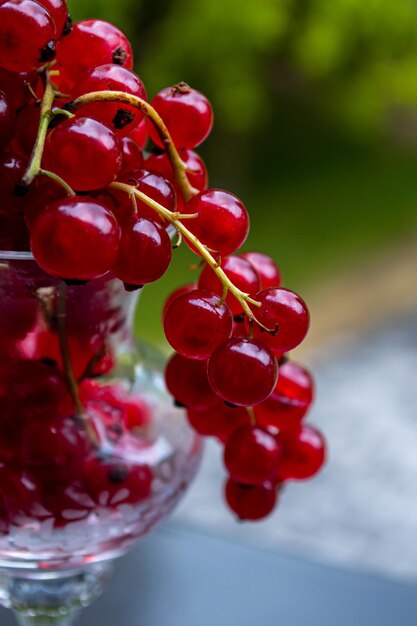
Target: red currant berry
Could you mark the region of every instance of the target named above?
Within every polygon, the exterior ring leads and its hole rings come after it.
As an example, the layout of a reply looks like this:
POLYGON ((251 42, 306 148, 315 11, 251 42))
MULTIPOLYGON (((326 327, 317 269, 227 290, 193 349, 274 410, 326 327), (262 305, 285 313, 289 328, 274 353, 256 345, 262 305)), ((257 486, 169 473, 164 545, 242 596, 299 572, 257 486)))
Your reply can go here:
POLYGON ((262 253, 256 252, 246 252, 238 255, 250 262, 256 270, 260 278, 261 284, 261 289, 265 289, 271 287, 280 287, 282 280, 281 273, 279 268, 272 258, 262 253))
POLYGON ((164 319, 166 313, 170 305, 175 301, 177 297, 183 294, 188 293, 196 289, 198 287, 194 284, 188 284, 180 287, 172 292, 165 302, 162 313, 162 319, 164 319))
MULTIPOLYGON (((195 151, 184 149, 180 151, 180 156, 187 168, 187 177, 192 187, 200 191, 207 189, 208 183, 208 175, 206 167, 200 156, 195 151)), ((175 182, 174 173, 171 162, 166 152, 158 152, 150 155, 146 161, 146 168, 160 174, 172 182, 175 182)))
POLYGON ((124 137, 121 142, 122 150, 122 158, 121 175, 123 176, 128 174, 129 172, 136 171, 143 168, 144 162, 143 155, 141 150, 137 143, 130 137, 124 137))
POLYGON ((209 380, 215 392, 226 402, 239 406, 253 406, 262 402, 271 394, 276 384, 278 373, 278 365, 273 353, 259 341, 246 339, 238 337, 234 337, 217 347, 209 360, 208 373, 209 380))
POLYGON ((266 329, 254 324, 254 336, 266 343, 277 353, 282 354, 294 348, 302 342, 308 331, 310 321, 308 309, 302 298, 292 291, 284 288, 267 288, 255 295, 255 300, 261 303, 261 308, 253 308, 255 317, 266 329))
POLYGON ((278 437, 283 450, 278 472, 278 477, 281 481, 290 479, 301 480, 307 479, 312 477, 318 473, 324 464, 326 459, 326 443, 321 433, 315 428, 309 425, 302 425, 297 429, 282 433, 278 437))
POLYGON ((220 403, 205 411, 187 410, 187 416, 190 424, 200 435, 217 437, 220 441, 225 442, 231 435, 235 431, 242 426, 249 425, 250 422, 248 413, 246 409, 242 407, 227 407, 224 403, 220 403))
POLYGON ((16 116, 15 112, 9 100, 4 92, 0 91, 0 144, 5 144, 9 142, 13 136, 15 130, 16 116))
MULTIPOLYGON (((106 64, 90 69, 83 74, 81 81, 77 83, 72 94, 74 98, 90 92, 105 91, 121 91, 140 98, 146 100, 146 90, 140 78, 133 72, 117 64, 106 64)), ((124 103, 112 102, 94 102, 83 107, 80 111, 83 116, 93 118, 105 124, 111 128, 120 136, 128 135, 131 131, 143 118, 143 114, 138 108, 124 103)))
POLYGON ((24 466, 29 467, 38 474, 48 477, 52 476, 71 479, 80 475, 85 457, 88 452, 88 445, 84 434, 73 419, 63 419, 54 417, 54 418, 31 421, 26 425, 22 438, 20 453, 21 462, 24 466))
POLYGON ((68 13, 66 0, 35 0, 40 4, 48 11, 52 18, 55 24, 55 38, 59 39, 63 33, 65 27, 67 22, 68 17, 68 13))
MULTIPOLYGON (((121 177, 126 182, 134 183, 141 192, 160 204, 165 208, 171 211, 175 211, 177 203, 176 195, 173 186, 168 180, 157 174, 144 170, 139 169, 131 172, 121 177)), ((163 224, 165 221, 159 214, 137 197, 136 202, 139 216, 148 218, 163 224)))
POLYGON ((165 371, 165 379, 168 390, 179 405, 198 411, 204 411, 216 405, 219 405, 219 399, 212 389, 208 380, 207 371, 207 362, 188 359, 178 354, 174 354, 168 362, 165 371))
POLYGON ((24 159, 12 153, 0 154, 0 196, 1 200, 0 209, 0 215, 4 215, 9 217, 18 215, 22 212, 24 204, 24 199, 16 195, 16 187, 20 182, 25 172, 27 163, 24 159))
POLYGON ((84 474, 83 478, 88 493, 93 500, 100 506, 116 506, 120 504, 136 504, 150 496, 153 478, 151 469, 147 466, 143 465, 136 465, 124 463, 115 459, 109 459, 109 461, 97 459, 92 459, 87 461, 84 467, 84 474))
POLYGON ((44 156, 46 167, 61 177, 74 189, 78 191, 86 191, 98 189, 105 187, 115 180, 121 168, 121 145, 113 131, 102 123, 89 118, 80 117, 65 120, 52 130, 47 139, 44 156))
POLYGON ((61 374, 53 365, 37 360, 23 360, 18 362, 10 369, 8 386, 10 394, 13 398, 16 406, 15 412, 21 417, 35 420, 44 416, 48 417, 52 414, 59 416, 69 416, 73 411, 73 406, 66 383, 61 374))
POLYGON ((31 248, 37 262, 48 274, 68 279, 85 280, 96 278, 110 270, 117 257, 120 238, 120 230, 113 214, 104 205, 86 196, 82 198, 72 197, 56 201, 48 206, 46 210, 39 214, 31 230, 31 248))
POLYGON ((33 477, 25 471, 20 471, 12 468, 6 465, 1 464, 0 469, 0 510, 6 513, 8 521, 12 524, 22 523, 22 518, 32 517, 36 509, 36 506, 40 499, 39 489, 33 477))
POLYGON ((82 78, 83 74, 91 68, 105 64, 116 64, 131 70, 133 63, 132 49, 126 36, 115 26, 107 22, 96 19, 91 19, 75 23, 70 34, 61 39, 57 47, 57 60, 62 76, 59 84, 62 90, 67 89, 71 90, 73 85, 82 78))
POLYGON ((148 136, 146 123, 146 119, 144 119, 129 133, 129 137, 136 142, 140 149, 144 150, 147 144, 148 140, 148 136))
POLYGON ((24 198, 24 215, 26 224, 30 230, 31 229, 36 219, 40 213, 44 211, 47 206, 57 200, 64 199, 67 197, 67 193, 62 186, 58 184, 47 176, 38 176, 31 185, 27 194, 24 198))
POLYGON ((229 307, 224 303, 219 306, 219 299, 217 295, 208 291, 196 289, 196 290, 178 296, 168 309, 164 319, 164 329, 167 340, 177 352, 188 358, 202 360, 206 360, 218 345, 230 337, 233 325, 233 320, 229 307))
MULTIPOLYGON (((260 280, 256 271, 252 265, 247 261, 239 256, 227 256, 222 259, 220 266, 227 276, 237 288, 253 297, 259 290, 260 280)), ((222 295, 223 287, 221 281, 208 265, 203 270, 199 278, 198 285, 200 289, 206 289, 212 291, 220 296, 222 295)), ((241 305, 231 292, 227 295, 226 302, 231 310, 233 315, 237 316, 243 313, 241 305)))
POLYGON ((279 375, 277 384, 272 394, 262 403, 255 407, 255 412, 257 423, 265 427, 273 426, 283 431, 296 427, 306 414, 313 400, 314 386, 313 380, 310 373, 298 364, 289 361, 279 366, 279 375))
POLYGON ((275 507, 277 500, 277 487, 271 482, 266 482, 261 485, 247 485, 237 482, 232 479, 228 479, 225 485, 225 498, 227 503, 230 508, 237 516, 241 521, 257 521, 265 518, 271 514, 275 507))
POLYGON ((52 60, 55 55, 55 25, 48 11, 39 3, 32 0, 10 0, 0 4, 0 62, 1 66, 14 72, 27 72, 37 68, 43 62, 52 60))
POLYGON ((276 476, 282 452, 280 443, 270 434, 266 431, 258 427, 252 426, 242 426, 230 436, 226 443, 224 454, 224 461, 226 468, 233 479, 244 484, 261 484, 268 480, 272 479, 276 476))
MULTIPOLYGON (((213 124, 213 112, 210 104, 205 96, 184 83, 181 83, 175 86, 166 88, 161 91, 152 99, 151 103, 166 124, 175 145, 179 148, 194 148, 203 142, 210 132, 213 124)), ((148 132, 153 141, 162 148, 163 144, 151 121, 147 119, 148 132)))
POLYGON ((16 110, 27 104, 32 97, 28 88, 30 85, 35 90, 38 79, 38 74, 35 72, 28 72, 16 73, 12 71, 9 71, 2 67, 0 67, 0 90, 4 93, 12 108, 16 110))
POLYGON ((187 228, 207 247, 222 256, 234 253, 246 240, 249 230, 249 217, 246 208, 238 198, 229 192, 214 189, 210 189, 200 193, 192 198, 185 206, 183 212, 187 214, 196 214, 195 218, 187 220, 187 228))
POLYGON ((40 117, 40 107, 34 104, 31 104, 24 107, 18 114, 16 120, 16 128, 12 145, 14 151, 25 158, 29 158, 31 154, 37 135, 40 117))
POLYGON ((125 283, 133 285, 141 285, 156 281, 167 271, 172 255, 171 241, 165 229, 155 221, 139 217, 134 221, 123 223, 119 253, 113 268, 115 275, 125 283))

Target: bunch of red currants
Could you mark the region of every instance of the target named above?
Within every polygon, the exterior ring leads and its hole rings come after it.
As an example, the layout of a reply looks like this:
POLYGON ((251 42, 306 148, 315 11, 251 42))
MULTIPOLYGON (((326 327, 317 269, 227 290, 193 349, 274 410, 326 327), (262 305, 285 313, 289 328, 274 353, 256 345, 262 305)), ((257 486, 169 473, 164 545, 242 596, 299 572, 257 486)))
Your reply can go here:
POLYGON ((242 519, 261 519, 273 511, 281 485, 289 479, 306 479, 317 473, 325 461, 325 444, 319 431, 302 423, 313 398, 313 382, 307 370, 288 360, 287 353, 303 341, 309 326, 309 314, 303 299, 281 285, 280 271, 272 258, 257 252, 238 253, 249 232, 249 215, 243 203, 229 191, 208 188, 206 165, 194 150, 209 135, 213 121, 212 107, 206 97, 183 82, 162 90, 148 103, 144 84, 132 70, 133 60, 130 43, 118 28, 102 20, 87 20, 71 25, 65 0, 0 0, 0 247, 5 250, 31 250, 39 266, 50 275, 75 286, 110 274, 121 280, 129 291, 159 279, 168 269, 173 251, 183 240, 205 264, 197 284, 184 287, 170 296, 163 313, 166 337, 176 352, 166 367, 166 385, 178 404, 187 408, 189 422, 200 434, 215 436, 225 444, 225 464, 230 476, 225 489, 230 508, 242 519), (145 150, 150 139, 153 150, 145 150))

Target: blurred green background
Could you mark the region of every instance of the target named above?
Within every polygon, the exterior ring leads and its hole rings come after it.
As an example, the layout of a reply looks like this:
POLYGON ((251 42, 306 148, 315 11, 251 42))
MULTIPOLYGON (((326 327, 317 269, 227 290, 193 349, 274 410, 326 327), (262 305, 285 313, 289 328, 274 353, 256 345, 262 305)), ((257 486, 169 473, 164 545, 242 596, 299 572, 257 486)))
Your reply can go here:
MULTIPOLYGON (((315 287, 333 275, 360 270, 371 254, 408 243, 417 225, 417 12, 414 2, 381 0, 219 0, 117 0, 69 0, 74 19, 96 16, 111 20, 125 30, 133 42, 137 71, 146 84, 150 97, 160 89, 183 80, 205 93, 213 101, 216 128, 199 151, 209 167, 211 186, 226 187, 238 195, 251 210, 252 232, 245 248, 258 248, 272 255, 281 265, 287 286, 297 290, 315 287)), ((140 314, 140 335, 159 341, 163 335, 155 311, 171 288, 194 278, 187 266, 197 258, 181 248, 165 279, 145 289, 140 314)))

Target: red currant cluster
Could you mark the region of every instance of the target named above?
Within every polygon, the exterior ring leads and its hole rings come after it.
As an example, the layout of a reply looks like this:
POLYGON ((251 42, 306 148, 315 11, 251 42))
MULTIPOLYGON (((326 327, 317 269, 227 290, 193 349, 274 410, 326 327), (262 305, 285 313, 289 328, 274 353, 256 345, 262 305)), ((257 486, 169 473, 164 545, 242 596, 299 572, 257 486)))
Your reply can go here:
MULTIPOLYGON (((324 442, 318 431, 300 424, 313 398, 310 374, 283 356, 305 338, 310 320, 305 303, 296 293, 282 287, 279 269, 269 257, 259 253, 235 254, 248 237, 249 215, 243 203, 228 191, 207 188, 207 171, 201 158, 193 151, 209 134, 214 117, 207 97, 183 83, 162 90, 148 104, 142 80, 132 71, 133 59, 130 43, 118 28, 102 20, 87 20, 71 25, 65 0, 0 0, 0 193, 2 197, 0 246, 7 250, 31 250, 39 266, 50 275, 74 283, 93 280, 109 273, 122 281, 128 291, 158 279, 167 271, 173 251, 183 240, 205 263, 197 284, 177 291, 168 301, 164 317, 165 334, 177 353, 169 362, 166 373, 167 386, 179 404, 186 406, 191 424, 199 433, 215 435, 225 443, 225 463, 231 477, 226 488, 227 501, 241 518, 257 519, 269 514, 275 503, 277 491, 285 480, 307 478, 318 471, 324 460, 324 442), (149 137, 155 146, 153 152, 144 152, 149 137), (171 237, 176 230, 178 240, 173 247, 171 237)), ((83 402, 82 388, 75 391, 77 402, 83 402)))
POLYGON ((202 435, 215 437, 225 446, 224 460, 229 476, 226 486, 226 499, 232 510, 242 519, 256 520, 267 516, 275 506, 278 493, 285 481, 308 479, 319 471, 325 461, 325 442, 318 430, 302 422, 313 400, 313 381, 309 371, 289 360, 285 353, 298 345, 306 335, 309 324, 309 314, 303 300, 293 292, 282 287, 280 271, 272 259, 262 253, 250 252, 222 257, 221 266, 234 284, 254 298, 249 317, 245 316, 241 302, 230 293, 224 299, 221 282, 207 266, 202 270, 197 285, 187 285, 174 292, 167 301, 164 312, 164 325, 167 338, 177 352, 168 363, 166 370, 166 384, 179 405, 186 407, 190 424, 202 435))

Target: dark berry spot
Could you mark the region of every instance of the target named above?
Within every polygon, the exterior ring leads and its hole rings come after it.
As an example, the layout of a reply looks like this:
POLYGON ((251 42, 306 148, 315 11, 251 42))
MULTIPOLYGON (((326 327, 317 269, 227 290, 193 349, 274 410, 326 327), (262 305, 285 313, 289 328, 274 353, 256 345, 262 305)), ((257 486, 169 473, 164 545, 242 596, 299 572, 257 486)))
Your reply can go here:
POLYGON ((118 109, 118 110, 112 121, 113 125, 114 125, 115 129, 120 130, 126 127, 130 123, 134 120, 134 115, 129 111, 125 109, 118 109))
POLYGON ((110 483, 115 484, 120 484, 125 481, 127 477, 129 472, 128 468, 124 465, 115 465, 109 470, 108 475, 108 479, 110 483))
POLYGON ((26 196, 29 191, 29 189, 28 185, 22 182, 22 181, 17 183, 16 183, 13 190, 13 195, 17 197, 22 197, 26 196))
POLYGON ((86 280, 70 279, 67 279, 63 278, 62 280, 69 286, 81 286, 86 284, 90 281, 86 280))
POLYGON ((237 323, 242 323, 244 321, 245 317, 244 313, 237 315, 234 316, 234 321, 237 323))
POLYGON ((41 51, 41 54, 39 58, 39 62, 42 63, 46 63, 53 60, 55 58, 56 54, 56 48, 55 41, 51 40, 41 51))
POLYGON ((227 401, 224 401, 224 404, 228 407, 233 409, 238 408, 237 405, 234 404, 227 401))
POLYGON ((124 65, 125 61, 126 61, 127 55, 126 51, 121 47, 119 47, 113 52, 112 59, 114 64, 123 65, 124 65))
POLYGON ((178 408, 186 408, 186 406, 182 403, 179 401, 175 399, 174 400, 174 406, 178 408))

